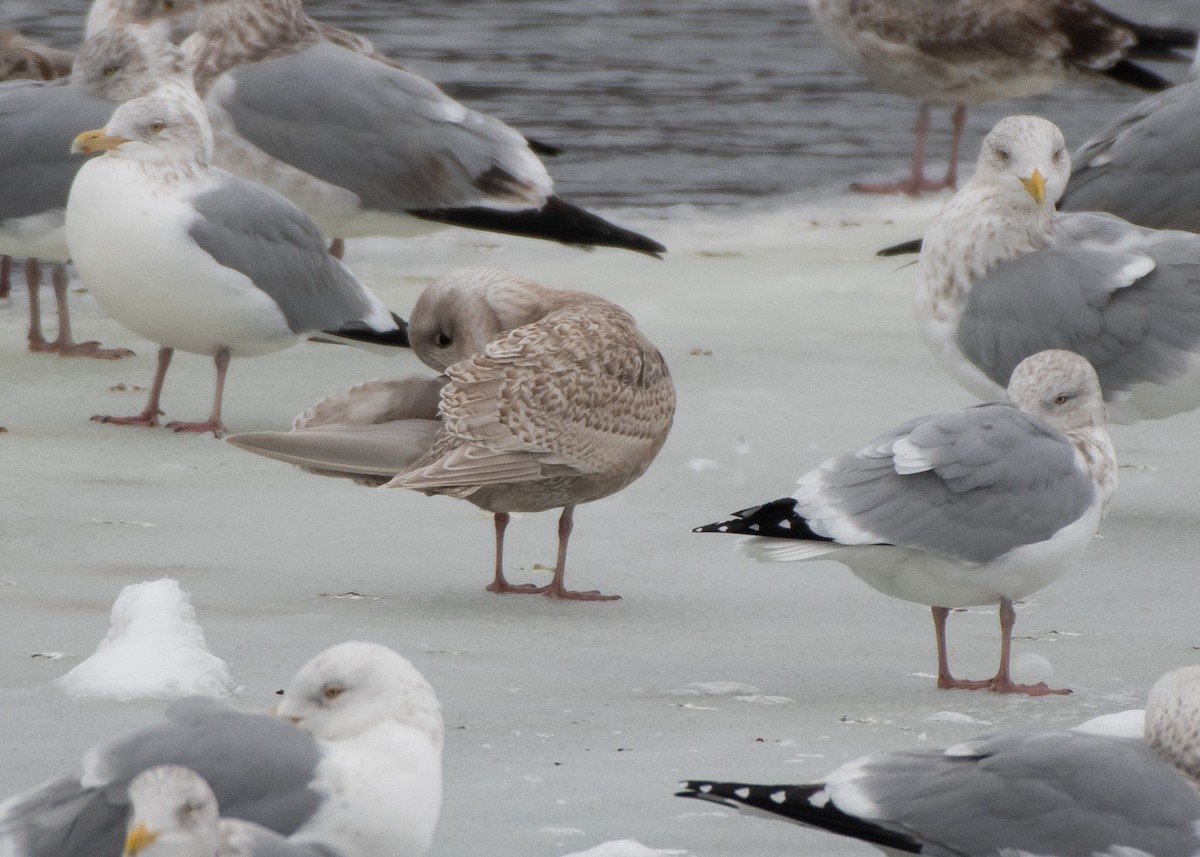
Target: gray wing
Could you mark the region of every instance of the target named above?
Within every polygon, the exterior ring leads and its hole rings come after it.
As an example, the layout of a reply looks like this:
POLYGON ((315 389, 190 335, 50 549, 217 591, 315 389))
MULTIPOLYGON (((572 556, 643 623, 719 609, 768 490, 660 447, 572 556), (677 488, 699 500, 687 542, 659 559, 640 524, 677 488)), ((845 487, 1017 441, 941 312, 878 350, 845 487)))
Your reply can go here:
POLYGON ((552 188, 545 170, 519 134, 499 121, 467 109, 418 76, 322 41, 296 54, 240 67, 230 73, 235 86, 218 88, 213 95, 228 112, 239 134, 272 157, 358 195, 366 208, 390 212, 503 203, 513 207, 540 207, 552 188))
POLYGON ((0 809, 0 852, 32 857, 109 857, 120 853, 128 807, 126 789, 131 779, 144 768, 162 764, 179 764, 193 769, 211 784, 223 814, 257 823, 289 835, 315 812, 320 796, 307 789, 320 755, 314 739, 281 718, 239 712, 216 700, 198 697, 182 700, 169 707, 165 721, 93 749, 85 762, 87 782, 65 776, 6 802, 0 809))
POLYGON ((1200 139, 1200 82, 1183 84, 1141 101, 1082 146, 1073 158, 1074 170, 1061 202, 1061 209, 1074 211, 1107 211, 1144 226, 1200 232, 1200 152, 1195 140, 1200 139))
POLYGON ((1008 403, 990 403, 958 411, 914 419, 877 438, 863 450, 833 458, 800 479, 796 508, 815 532, 844 544, 887 544, 927 551, 969 562, 987 562, 1016 547, 1043 541, 1079 518, 1092 501, 1094 489, 1090 478, 1076 466, 1074 447, 1065 436, 1008 403), (897 471, 897 443, 910 463, 919 459, 927 469, 905 473, 897 471))
POLYGON ((0 85, 0 179, 0 222, 65 207, 70 186, 86 159, 69 153, 71 142, 81 131, 104 126, 114 109, 114 104, 91 95, 63 80, 51 83, 31 82, 11 82, 0 85))
POLYGON ((1200 797, 1186 779, 1140 739, 1122 739, 1068 732, 997 735, 968 742, 941 751, 883 754, 854 762, 827 778, 827 789, 834 805, 852 812, 847 796, 863 797, 879 809, 872 822, 908 834, 925 845, 921 853, 936 855, 973 855, 1032 854, 1079 857, 1116 853, 1119 846, 1160 857, 1193 857, 1200 849, 1196 826, 1200 818, 1200 797))
POLYGON ((197 244, 222 265, 244 274, 280 306, 293 333, 332 330, 387 314, 385 309, 340 262, 331 256, 317 227, 301 210, 273 190, 216 170, 218 185, 191 199, 197 215, 188 231, 197 244))
POLYGON ((234 819, 222 818, 220 822, 220 857, 340 857, 334 850, 321 844, 303 844, 295 843, 283 836, 262 826, 234 819))
POLYGON ((1145 231, 1105 215, 1059 215, 1062 237, 1058 245, 1004 262, 972 287, 958 331, 958 342, 965 355, 997 383, 1005 386, 1014 367, 1027 356, 1052 347, 1071 350, 1087 358, 1096 368, 1106 399, 1138 382, 1166 383, 1188 372, 1192 353, 1200 350, 1200 238, 1190 233, 1145 231))

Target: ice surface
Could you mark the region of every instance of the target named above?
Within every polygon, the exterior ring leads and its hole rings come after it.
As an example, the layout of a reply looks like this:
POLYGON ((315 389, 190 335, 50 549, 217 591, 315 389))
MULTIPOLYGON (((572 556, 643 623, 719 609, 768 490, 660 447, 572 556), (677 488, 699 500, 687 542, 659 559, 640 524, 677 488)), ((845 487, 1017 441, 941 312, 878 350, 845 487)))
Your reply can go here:
MULTIPOLYGON (((431 857, 558 857, 615 839, 712 857, 770 854, 872 855, 871 848, 788 825, 716 811, 671 796, 684 777, 800 783, 871 750, 947 744, 998 729, 1067 728, 1095 715, 1142 706, 1152 681, 1169 668, 1197 661, 1195 611, 1200 505, 1200 418, 1195 414, 1113 430, 1123 482, 1103 531, 1076 570, 1019 607, 1013 651, 1052 658, 1055 682, 1075 689, 1070 697, 1031 699, 935 690, 932 626, 928 610, 880 596, 835 563, 764 567, 732 552, 734 538, 691 533, 692 527, 791 491, 801 472, 909 417, 970 403, 921 342, 910 310, 914 267, 873 256, 874 249, 921 234, 939 201, 844 199, 711 216, 673 209, 662 222, 620 211, 603 212, 668 244, 666 261, 446 230, 417 241, 351 241, 347 261, 393 309, 405 313, 430 278, 460 264, 495 264, 553 284, 592 290, 627 307, 668 360, 680 394, 676 425, 657 462, 625 492, 576 510, 567 583, 624 595, 614 604, 568 604, 484 592, 492 557, 492 522, 466 503, 314 477, 207 438, 90 423, 90 414, 140 411, 145 392, 111 391, 119 383, 145 387, 153 374, 155 348, 106 320, 85 295, 72 294, 78 336, 135 348, 138 357, 114 363, 33 355, 25 351, 25 295, 19 281, 0 320, 0 505, 0 719, 5 725, 0 797, 74 768, 87 746, 158 717, 162 702, 67 698, 51 683, 73 662, 34 656, 40 652, 89 652, 105 631, 113 595, 121 586, 169 574, 191 593, 212 648, 234 666, 246 708, 266 710, 300 663, 331 643, 354 637, 380 641, 409 656, 436 688, 446 714, 446 800, 431 857), (792 702, 752 705, 728 696, 677 696, 671 690, 710 682, 734 682, 792 702), (695 459, 718 461, 720 469, 693 469, 695 459), (963 714, 962 721, 930 718, 946 710, 963 714)), ((411 353, 388 359, 342 347, 307 344, 271 356, 232 362, 224 414, 232 431, 281 429, 319 397, 363 380, 417 370, 411 353)), ((999 640, 995 609, 953 612, 948 629, 953 669, 966 678, 993 674, 999 640)), ((513 580, 545 582, 555 554, 555 514, 514 519, 506 548, 513 580)), ((193 419, 208 413, 213 380, 210 360, 179 353, 162 398, 169 419, 193 419)))
POLYGON ((121 590, 112 607, 109 631, 91 656, 57 680, 58 687, 73 697, 104 697, 123 701, 143 697, 170 699, 199 694, 217 696, 228 695, 235 686, 226 663, 210 652, 189 597, 176 580, 165 578, 129 585, 121 590))

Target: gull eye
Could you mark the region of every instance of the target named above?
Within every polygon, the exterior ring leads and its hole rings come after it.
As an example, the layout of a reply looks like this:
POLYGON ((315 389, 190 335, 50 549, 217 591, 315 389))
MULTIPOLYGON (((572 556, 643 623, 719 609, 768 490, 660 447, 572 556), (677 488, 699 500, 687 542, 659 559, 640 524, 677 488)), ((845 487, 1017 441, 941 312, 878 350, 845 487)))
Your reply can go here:
POLYGON ((200 801, 196 800, 188 800, 181 806, 180 811, 181 817, 186 818, 194 814, 200 810, 202 805, 200 801))
POLYGON ((322 696, 324 700, 329 701, 335 700, 343 694, 344 690, 343 686, 335 683, 325 685, 322 689, 322 696))
POLYGON ((996 157, 1001 163, 1007 163, 1011 157, 1010 152, 1005 147, 996 147, 994 150, 996 157))
POLYGON ((435 342, 439 348, 447 348, 453 343, 453 337, 449 334, 443 331, 438 333, 435 342))
POLYGON ((109 65, 104 68, 102 72, 104 76, 111 77, 119 71, 120 67, 117 65, 109 65))
POLYGON ((150 131, 154 133, 158 133, 162 131, 166 128, 166 123, 161 120, 156 120, 148 126, 150 131))
POLYGON ((161 4, 161 8, 166 11, 174 10, 175 4, 174 0, 162 0, 161 4))
POLYGON ((1066 394, 1060 394, 1054 398, 1054 403, 1057 405, 1062 405, 1066 403, 1070 400, 1070 396, 1066 394))

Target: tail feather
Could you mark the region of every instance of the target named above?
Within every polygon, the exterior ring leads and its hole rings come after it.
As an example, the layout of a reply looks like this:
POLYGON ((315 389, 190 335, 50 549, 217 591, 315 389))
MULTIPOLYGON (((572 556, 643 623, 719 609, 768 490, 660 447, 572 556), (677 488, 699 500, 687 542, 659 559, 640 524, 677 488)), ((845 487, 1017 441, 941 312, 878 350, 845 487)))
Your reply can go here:
POLYGON ((790 785, 753 785, 731 782, 685 781, 676 796, 701 799, 755 814, 762 814, 849 837, 904 853, 922 853, 923 847, 919 841, 902 832, 892 830, 840 810, 826 794, 824 784, 790 785))
POLYGON ((631 250, 658 258, 667 250, 664 246, 648 237, 611 223, 596 215, 552 195, 540 209, 527 209, 511 211, 482 207, 413 210, 408 213, 422 219, 483 230, 554 241, 565 244, 589 247, 604 246, 631 250))
POLYGON ((712 532, 827 542, 835 541, 812 530, 807 520, 796 511, 796 500, 792 497, 785 497, 768 503, 734 512, 731 519, 694 528, 692 532, 712 532))

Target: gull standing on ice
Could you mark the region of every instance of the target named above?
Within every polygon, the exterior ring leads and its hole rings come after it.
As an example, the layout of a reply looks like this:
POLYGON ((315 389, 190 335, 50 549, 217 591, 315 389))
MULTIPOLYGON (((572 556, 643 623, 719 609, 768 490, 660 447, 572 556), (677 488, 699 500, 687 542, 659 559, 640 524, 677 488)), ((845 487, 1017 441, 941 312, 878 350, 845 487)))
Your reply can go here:
POLYGON ((183 99, 146 96, 120 106, 104 128, 79 134, 71 149, 77 153, 106 152, 80 169, 71 190, 66 213, 66 237, 81 278, 112 318, 161 346, 147 408, 133 417, 94 417, 103 422, 157 426, 163 379, 175 348, 213 357, 217 375, 213 408, 208 421, 168 423, 177 431, 222 433, 221 404, 226 370, 231 357, 261 355, 286 348, 310 334, 324 331, 406 348, 405 326, 343 266, 326 252, 320 232, 302 212, 277 193, 211 166, 211 133, 202 109, 195 110, 183 99))
POLYGON ((66 202, 71 183, 85 161, 70 154, 71 139, 83 126, 104 123, 118 104, 164 87, 176 90, 191 89, 182 53, 141 26, 106 29, 88 42, 78 55, 70 79, 51 83, 23 82, 0 85, 0 138, 5 156, 0 162, 0 254, 26 258, 25 274, 29 289, 30 313, 29 348, 34 351, 112 359, 133 354, 126 349, 104 349, 96 342, 77 343, 72 339, 67 293, 69 252, 63 230, 66 202), (58 315, 58 336, 48 343, 42 335, 39 294, 41 272, 39 260, 50 262, 58 315))
POLYGON ((198 30, 183 45, 193 64, 196 87, 204 96, 217 136, 216 161, 228 170, 272 186, 305 210, 327 236, 340 239, 374 235, 406 236, 431 229, 431 221, 586 246, 614 246, 657 256, 666 249, 651 239, 615 225, 555 196, 550 176, 525 139, 501 121, 463 107, 421 77, 329 40, 320 26, 306 15, 300 0, 226 0, 203 7, 198 30))
POLYGON ((209 783, 225 816, 259 824, 289 838, 293 844, 340 857, 421 857, 434 835, 442 796, 441 759, 444 727, 439 703, 430 685, 409 661, 383 645, 351 641, 329 648, 306 663, 289 683, 276 717, 238 712, 218 700, 198 696, 178 701, 167 709, 165 721, 92 748, 84 758, 82 776, 63 776, 0 804, 0 853, 8 857, 111 857, 119 853, 128 811, 127 785, 144 769, 166 764, 186 766, 209 783))
POLYGON ((896 183, 855 185, 856 190, 873 193, 918 192, 956 187, 958 154, 965 125, 967 107, 992 101, 1038 94, 1071 77, 1102 76, 1146 90, 1159 91, 1172 83, 1129 59, 1186 59, 1174 51, 1195 48, 1197 33, 1191 29, 1156 27, 1129 21, 1087 0, 808 0, 815 21, 834 50, 879 89, 904 95, 920 102, 910 178, 896 183), (932 104, 955 107, 949 170, 940 182, 924 177, 924 154, 932 104))
POLYGON ((1035 695, 1070 692, 1011 682, 1009 667, 1015 601, 1041 589, 1068 571, 1088 546, 1106 513, 1116 487, 1116 464, 1096 375, 1085 359, 1066 351, 1044 351, 1025 360, 1015 370, 1007 392, 1011 399, 913 419, 882 435, 857 452, 833 457, 802 477, 794 496, 737 512, 732 520, 706 525, 694 531, 750 534, 742 546, 763 561, 832 560, 846 564, 857 577, 886 595, 931 606, 936 635, 939 688, 986 689, 1035 695), (945 626, 950 608, 999 603, 1001 642, 999 672, 983 682, 954 679, 948 667, 945 626))
POLYGON ((1195 144, 1200 134, 1200 82, 1190 82, 1145 99, 1115 119, 1085 143, 1073 156, 1074 168, 1061 201, 1061 208, 1070 211, 1106 211, 1145 227, 1200 232, 1200 148, 1195 144))
POLYGON ((494 514, 496 542, 493 592, 542 593, 554 598, 604 600, 616 597, 564 589, 563 577, 575 506, 617 493, 644 473, 665 442, 675 411, 675 390, 662 354, 638 330, 632 316, 616 305, 587 293, 547 287, 494 268, 466 268, 450 273, 423 291, 411 313, 409 332, 414 351, 425 364, 446 374, 434 379, 411 376, 395 380, 370 382, 322 401, 298 418, 292 432, 243 434, 228 438, 234 445, 326 475, 345 476, 369 483, 462 498, 494 514), (561 507, 554 578, 548 586, 510 585, 503 574, 503 539, 510 512, 535 512, 561 507))
POLYGON ((694 780, 682 784, 681 797, 696 798, 861 840, 889 854, 915 853, 948 857, 1001 857, 1005 855, 1051 855, 1055 857, 1095 857, 1099 855, 1150 855, 1157 857, 1195 857, 1200 851, 1200 667, 1190 666, 1166 673, 1150 691, 1144 737, 1113 737, 1070 730, 999 734, 963 741, 944 749, 883 753, 861 757, 836 769, 821 782, 798 785, 762 785, 694 780))

